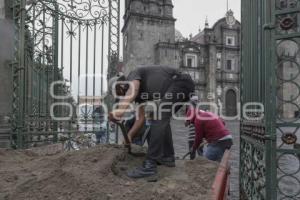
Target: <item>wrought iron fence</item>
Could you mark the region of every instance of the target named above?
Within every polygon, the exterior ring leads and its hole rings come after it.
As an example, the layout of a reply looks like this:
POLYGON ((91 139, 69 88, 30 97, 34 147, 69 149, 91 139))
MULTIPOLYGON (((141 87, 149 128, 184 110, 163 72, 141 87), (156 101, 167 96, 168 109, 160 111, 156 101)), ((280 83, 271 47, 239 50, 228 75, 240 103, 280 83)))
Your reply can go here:
POLYGON ((13 0, 13 13, 15 25, 15 58, 12 64, 13 72, 13 102, 12 125, 12 143, 17 149, 41 143, 57 141, 58 134, 68 134, 95 133, 99 132, 100 118, 96 116, 102 113, 102 109, 105 83, 107 76, 105 72, 110 68, 114 68, 113 64, 118 64, 119 52, 120 22, 120 0, 83 0, 79 1, 73 0, 13 0), (111 62, 113 55, 115 62, 111 62))
MULTIPOLYGON (((242 3, 242 35, 243 47, 242 60, 241 95, 242 103, 253 102, 258 102, 264 104, 264 116, 260 121, 252 120, 250 121, 244 118, 241 124, 241 156, 240 183, 241 199, 300 199, 300 154, 299 143, 300 132, 299 113, 300 81, 299 77, 300 67, 299 44, 300 35, 299 31, 300 3, 298 0, 270 0, 264 1, 260 0, 248 1, 244 0, 242 3)), ((252 112, 254 116, 258 113, 252 112)))

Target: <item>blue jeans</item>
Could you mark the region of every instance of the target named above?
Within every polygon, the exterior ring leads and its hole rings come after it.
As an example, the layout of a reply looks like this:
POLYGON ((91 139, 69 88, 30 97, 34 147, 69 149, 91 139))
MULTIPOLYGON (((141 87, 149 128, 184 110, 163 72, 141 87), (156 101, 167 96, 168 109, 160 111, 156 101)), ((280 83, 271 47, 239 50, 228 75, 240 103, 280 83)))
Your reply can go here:
POLYGON ((107 138, 106 132, 102 131, 97 132, 95 133, 96 137, 96 143, 99 144, 104 144, 106 141, 106 136, 107 138))
POLYGON ((204 153, 204 157, 205 157, 210 160, 215 161, 221 161, 222 157, 223 157, 224 151, 219 145, 215 144, 208 144, 206 149, 204 153))
POLYGON ((215 161, 221 162, 219 161, 221 161, 225 151, 227 150, 225 149, 230 149, 230 148, 232 145, 232 140, 223 140, 225 141, 220 141, 216 143, 214 143, 208 144, 206 149, 204 153, 204 157, 205 157, 210 160, 215 161))

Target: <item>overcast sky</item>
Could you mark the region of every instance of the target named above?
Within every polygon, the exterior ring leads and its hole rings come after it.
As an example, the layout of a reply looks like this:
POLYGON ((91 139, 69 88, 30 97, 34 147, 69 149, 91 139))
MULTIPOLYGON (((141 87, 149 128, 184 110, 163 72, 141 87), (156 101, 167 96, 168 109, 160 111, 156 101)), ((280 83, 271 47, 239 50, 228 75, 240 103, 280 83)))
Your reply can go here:
MULTIPOLYGON (((204 27, 206 15, 208 19, 210 27, 219 19, 225 16, 227 8, 227 0, 173 0, 174 8, 174 17, 177 18, 176 27, 183 35, 184 37, 188 37, 191 32, 194 35, 198 33, 199 28, 203 29, 204 27)), ((240 0, 229 0, 229 9, 232 9, 236 18, 240 21, 240 0)))

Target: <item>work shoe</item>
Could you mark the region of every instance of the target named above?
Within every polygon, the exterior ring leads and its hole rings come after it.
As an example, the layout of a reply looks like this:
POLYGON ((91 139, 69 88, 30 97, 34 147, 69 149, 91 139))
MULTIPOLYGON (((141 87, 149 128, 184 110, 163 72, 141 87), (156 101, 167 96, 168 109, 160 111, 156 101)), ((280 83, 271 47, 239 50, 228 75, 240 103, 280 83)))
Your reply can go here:
POLYGON ((165 157, 163 158, 158 161, 157 162, 158 165, 163 165, 167 167, 173 167, 177 166, 175 164, 175 158, 173 157, 165 157))
POLYGON ((147 160, 144 161, 142 166, 134 169, 127 172, 127 176, 131 178, 143 178, 155 175, 157 174, 157 165, 155 161, 147 159, 147 160))

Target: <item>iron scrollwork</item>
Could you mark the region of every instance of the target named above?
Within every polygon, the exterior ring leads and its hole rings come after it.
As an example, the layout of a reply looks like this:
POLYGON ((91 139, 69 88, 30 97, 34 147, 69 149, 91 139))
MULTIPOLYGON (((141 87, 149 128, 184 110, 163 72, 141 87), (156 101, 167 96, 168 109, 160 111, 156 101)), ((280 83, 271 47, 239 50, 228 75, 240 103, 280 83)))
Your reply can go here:
MULTIPOLYGON (((18 134, 19 144, 24 143, 23 135, 26 135, 27 144, 29 145, 35 141, 49 140, 53 135, 53 142, 56 133, 64 131, 78 132, 79 126, 75 127, 74 119, 70 119, 69 121, 59 122, 53 120, 50 115, 50 107, 56 100, 49 95, 49 90, 46 90, 53 81, 70 81, 70 87, 73 75, 73 83, 78 79, 76 71, 82 74, 91 72, 98 73, 98 66, 103 68, 104 64, 101 60, 108 56, 104 54, 113 52, 118 54, 119 39, 119 0, 14 0, 14 16, 17 33, 15 39, 15 46, 16 50, 15 54, 16 64, 13 65, 14 71, 13 89, 14 91, 13 102, 12 127, 14 136, 18 134), (105 34, 115 36, 110 38, 110 45, 108 48, 113 50, 108 51, 105 39, 105 34), (26 77, 22 77, 22 73, 19 73, 20 66, 24 66, 25 73, 26 77), (24 58, 23 64, 19 63, 21 57, 24 58), (26 95, 26 101, 21 97, 26 95), (108 23, 112 28, 107 29, 108 23), (24 48, 19 49, 21 43, 24 48), (111 9, 111 16, 108 15, 111 9), (18 112, 23 109, 25 112, 18 112), (18 133, 22 131, 22 136, 18 133), (94 58, 93 62, 89 61, 94 58)), ((70 93, 66 88, 56 86, 55 93, 64 96, 70 93)), ((59 106, 54 108, 55 116, 62 117, 67 111, 59 106)), ((67 101, 73 106, 73 99, 67 101)), ((92 89, 96 91, 97 87, 92 89)))
POLYGON ((242 134, 253 138, 257 140, 257 141, 261 143, 265 143, 266 136, 265 133, 265 126, 261 123, 253 123, 244 121, 241 126, 241 130, 242 134))
POLYGON ((298 0, 277 0, 276 3, 276 7, 278 10, 295 8, 297 6, 298 2, 298 0))
POLYGON ((300 6, 299 4, 299 0, 276 0, 276 4, 275 5, 276 11, 281 11, 281 13, 280 14, 276 14, 277 28, 276 29, 276 34, 281 35, 294 33, 298 33, 299 31, 298 18, 299 20, 299 12, 295 12, 292 10, 294 10, 300 6))
POLYGON ((241 191, 241 195, 240 199, 249 199, 246 197, 251 197, 254 199, 266 199, 265 186, 266 188, 266 177, 265 154, 263 150, 258 148, 244 139, 241 139, 241 164, 240 173, 242 178, 240 183, 241 191))
POLYGON ((285 17, 281 19, 280 24, 281 29, 286 30, 288 30, 294 27, 296 22, 296 19, 291 17, 285 17))
POLYGON ((276 161, 277 173, 273 175, 277 175, 277 199, 299 199, 300 195, 300 151, 295 147, 298 141, 299 134, 300 102, 300 66, 299 62, 300 54, 300 40, 296 37, 291 37, 288 39, 285 37, 291 34, 299 34, 299 22, 300 12, 296 10, 300 8, 299 0, 282 0, 276 2, 275 12, 279 12, 276 16, 277 22, 277 28, 275 32, 277 36, 275 49, 277 53, 275 58, 277 63, 275 69, 276 73, 277 91, 277 114, 276 118, 277 126, 276 134, 277 142, 276 149, 277 159, 276 161))
POLYGON ((61 16, 65 16, 63 17, 85 20, 106 19, 108 15, 109 0, 36 0, 31 3, 35 4, 38 2, 42 3, 43 5, 47 7, 47 9, 57 13, 61 16))
POLYGON ((295 144, 297 141, 297 136, 295 134, 291 133, 284 133, 281 138, 284 143, 290 145, 295 144))

